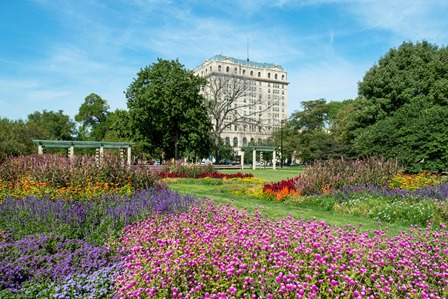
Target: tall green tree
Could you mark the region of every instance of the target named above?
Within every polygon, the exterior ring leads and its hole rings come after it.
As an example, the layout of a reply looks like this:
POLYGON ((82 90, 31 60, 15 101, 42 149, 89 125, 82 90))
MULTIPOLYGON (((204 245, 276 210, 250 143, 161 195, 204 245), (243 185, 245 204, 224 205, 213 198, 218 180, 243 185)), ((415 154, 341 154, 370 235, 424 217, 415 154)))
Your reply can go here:
POLYGON ((328 121, 329 107, 327 104, 325 99, 319 99, 317 100, 305 101, 301 103, 303 108, 303 111, 295 111, 291 116, 291 124, 297 131, 304 130, 322 130, 327 127, 328 121))
POLYGON ((352 141, 358 154, 363 155, 377 154, 398 159, 404 164, 408 171, 428 170, 439 171, 448 169, 446 138, 447 134, 445 116, 448 109, 448 49, 444 47, 440 48, 425 41, 414 44, 410 43, 404 43, 396 49, 392 49, 373 66, 366 74, 363 81, 359 83, 359 92, 360 96, 351 107, 353 113, 345 118, 345 129, 346 137, 352 141))
POLYGON ((141 142, 147 149, 154 153, 158 152, 164 154, 165 158, 174 158, 178 160, 181 155, 199 154, 207 156, 211 151, 210 134, 211 124, 204 105, 204 100, 199 92, 206 82, 203 78, 194 75, 192 71, 187 71, 179 61, 158 59, 156 63, 141 69, 125 93, 135 138, 141 142))
POLYGON ((105 122, 105 133, 103 139, 104 141, 121 142, 127 142, 133 140, 133 135, 132 131, 130 115, 127 110, 120 109, 116 109, 115 111, 109 113, 105 122))
MULTIPOLYGON (((350 158, 352 153, 346 152, 347 148, 339 141, 331 129, 335 124, 336 116, 343 107, 347 105, 347 101, 341 102, 331 102, 327 103, 325 99, 320 99, 302 102, 303 110, 293 112, 287 125, 283 127, 283 149, 291 156, 295 156, 304 162, 312 162, 318 160, 325 160, 331 158, 338 158, 342 156, 350 158)), ((278 132, 276 132, 276 139, 278 142, 278 132)))
POLYGON ((37 152, 37 147, 32 140, 37 139, 45 139, 47 135, 42 129, 42 128, 32 123, 28 123, 21 120, 15 120, 13 121, 6 118, 0 118, 0 162, 4 160, 8 156, 28 155, 37 152))
POLYGON ((101 98, 100 96, 94 93, 92 93, 86 97, 82 105, 80 106, 78 114, 75 116, 75 120, 81 124, 80 133, 79 139, 100 141, 104 138, 106 131, 106 120, 109 113, 109 106, 106 100, 101 98))
POLYGON ((69 116, 64 114, 62 110, 60 110, 57 112, 44 110, 41 112, 37 111, 27 116, 27 122, 36 126, 42 129, 42 131, 46 134, 45 138, 55 140, 73 140, 76 130, 75 123, 71 120, 69 116))

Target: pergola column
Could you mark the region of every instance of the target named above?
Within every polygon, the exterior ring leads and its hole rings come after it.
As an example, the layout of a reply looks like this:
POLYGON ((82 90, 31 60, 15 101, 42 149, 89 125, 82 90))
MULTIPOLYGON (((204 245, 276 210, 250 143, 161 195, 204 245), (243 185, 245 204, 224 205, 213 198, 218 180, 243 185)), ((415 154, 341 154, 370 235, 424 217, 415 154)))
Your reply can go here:
POLYGON ((100 163, 103 163, 104 151, 104 147, 102 146, 100 146, 99 150, 99 154, 100 158, 99 156, 100 160, 100 163))
POLYGON ((274 149, 273 154, 273 160, 272 161, 273 165, 273 169, 276 169, 276 152, 274 149))
POLYGON ((127 150, 127 164, 130 165, 131 165, 131 147, 128 147, 127 150))
POLYGON ((253 162, 252 169, 254 169, 255 171, 256 167, 256 149, 254 149, 253 152, 253 162))
POLYGON ((245 152, 243 151, 241 151, 241 169, 244 169, 244 158, 245 152))
POLYGON ((74 146, 71 146, 71 148, 70 146, 68 150, 69 154, 69 158, 72 160, 74 160, 75 157, 74 152, 74 146))
POLYGON ((38 153, 39 155, 43 155, 43 146, 39 145, 38 146, 38 153))

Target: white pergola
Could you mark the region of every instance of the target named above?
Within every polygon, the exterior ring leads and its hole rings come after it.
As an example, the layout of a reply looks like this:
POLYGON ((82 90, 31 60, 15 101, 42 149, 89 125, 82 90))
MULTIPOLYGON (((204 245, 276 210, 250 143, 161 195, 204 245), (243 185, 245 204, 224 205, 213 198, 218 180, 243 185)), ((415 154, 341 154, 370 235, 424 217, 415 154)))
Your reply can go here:
POLYGON ((244 146, 246 147, 241 147, 241 169, 244 169, 244 158, 245 152, 249 152, 252 151, 253 155, 252 169, 256 169, 256 155, 257 151, 262 152, 273 152, 273 157, 272 161, 273 169, 276 169, 276 163, 277 161, 276 156, 276 152, 279 148, 275 146, 244 146))
POLYGON ((103 154, 105 149, 127 149, 127 164, 131 166, 131 146, 135 143, 127 142, 108 142, 84 141, 71 141, 49 140, 32 140, 38 147, 38 154, 43 154, 44 148, 67 148, 69 158, 74 159, 75 156, 74 151, 75 148, 94 148, 99 150, 100 158, 103 154))

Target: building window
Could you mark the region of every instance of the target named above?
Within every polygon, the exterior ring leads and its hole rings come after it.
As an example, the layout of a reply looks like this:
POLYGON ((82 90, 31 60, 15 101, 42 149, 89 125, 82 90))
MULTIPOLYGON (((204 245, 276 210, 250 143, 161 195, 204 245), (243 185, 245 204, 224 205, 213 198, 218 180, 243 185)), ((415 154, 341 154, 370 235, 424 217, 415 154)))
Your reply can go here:
POLYGON ((238 147, 238 139, 239 138, 235 137, 233 139, 233 147, 238 147))
POLYGON ((243 76, 246 75, 246 71, 244 69, 242 72, 243 76))
POLYGON ((234 68, 234 74, 237 74, 238 72, 237 68, 234 68))
POLYGON ((210 72, 212 72, 212 66, 210 66, 210 72))
POLYGON ((253 71, 250 71, 250 76, 253 76, 253 71))
POLYGON ((218 72, 221 72, 221 65, 218 65, 218 72))
POLYGON ((278 79, 278 75, 276 73, 275 75, 275 79, 278 79))
POLYGON ((230 137, 226 137, 225 140, 225 144, 230 146, 230 137))
POLYGON ((229 66, 226 67, 226 72, 228 73, 230 69, 229 70, 229 66))
POLYGON ((261 77, 261 72, 258 72, 258 77, 261 77))
POLYGON ((282 80, 284 80, 285 76, 283 74, 282 76, 282 80))
POLYGON ((270 72, 269 74, 268 72, 268 78, 272 77, 271 76, 270 72))
POLYGON ((247 138, 243 138, 243 146, 247 146, 247 138))

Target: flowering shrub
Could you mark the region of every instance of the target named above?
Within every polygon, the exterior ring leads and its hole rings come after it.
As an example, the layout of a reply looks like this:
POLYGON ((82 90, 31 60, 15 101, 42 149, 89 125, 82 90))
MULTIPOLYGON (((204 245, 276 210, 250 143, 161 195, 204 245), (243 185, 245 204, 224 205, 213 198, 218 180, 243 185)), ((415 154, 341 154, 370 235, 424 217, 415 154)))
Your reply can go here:
POLYGON ((70 201, 58 198, 54 200, 47 196, 40 198, 31 196, 18 200, 8 196, 0 206, 0 227, 17 239, 36 233, 50 233, 55 232, 68 238, 75 239, 84 239, 96 244, 103 244, 106 236, 117 237, 125 226, 139 219, 144 219, 148 213, 166 214, 185 211, 197 201, 194 195, 183 195, 165 188, 159 189, 139 190, 129 196, 105 195, 86 202, 78 201, 70 201))
POLYGON ((214 168, 213 164, 200 165, 194 164, 188 164, 184 165, 176 163, 172 163, 174 164, 168 164, 163 166, 163 168, 162 172, 169 173, 175 173, 179 174, 186 175, 185 177, 190 178, 195 178, 199 176, 200 174, 204 173, 208 173, 215 172, 215 168, 214 168))
POLYGON ((206 178, 221 179, 243 178, 249 178, 253 177, 253 174, 243 174, 239 172, 237 173, 232 174, 228 174, 220 173, 215 171, 211 172, 206 171, 198 174, 195 173, 194 176, 190 176, 190 175, 184 172, 178 173, 180 172, 175 172, 172 171, 168 172, 161 172, 157 174, 163 179, 168 178, 193 178, 202 179, 206 178))
MULTIPOLYGON (((90 275, 104 267, 109 267, 120 261, 119 257, 104 247, 97 247, 80 240, 74 240, 59 236, 38 234, 40 235, 30 236, 14 242, 0 243, 0 259, 2 262, 0 265, 0 290, 8 289, 11 292, 19 292, 23 285, 37 282, 52 281, 63 281, 67 276, 90 275)), ((110 279, 110 277, 105 277, 105 279, 110 279)))
POLYGON ((226 179, 240 178, 239 179, 245 178, 249 178, 253 177, 253 174, 247 173, 248 174, 243 174, 239 172, 232 174, 227 174, 216 172, 205 172, 197 176, 197 178, 207 178, 226 179))
POLYGON ((443 183, 414 190, 399 189, 393 190, 382 188, 372 185, 345 187, 333 192, 324 198, 333 203, 332 206, 337 212, 362 216, 366 216, 375 219, 392 223, 398 221, 425 226, 428 220, 435 223, 448 223, 448 203, 446 199, 448 198, 448 184, 444 181, 443 183))
POLYGON ((130 182, 133 188, 140 189, 155 187, 160 186, 160 180, 156 173, 148 169, 143 165, 135 165, 131 167, 123 163, 119 156, 105 154, 102 159, 101 163, 91 156, 77 156, 74 160, 56 155, 36 155, 22 156, 10 158, 4 161, 0 165, 0 186, 2 190, 21 186, 25 187, 31 183, 30 187, 36 184, 45 184, 39 187, 66 188, 72 188, 85 187, 91 184, 101 183, 102 184, 113 184, 114 188, 126 188, 130 182))
POLYGON ((282 201, 289 196, 293 195, 296 196, 300 196, 301 194, 300 190, 296 190, 297 181, 301 178, 297 177, 290 179, 274 183, 268 183, 263 186, 263 193, 266 198, 270 199, 274 199, 278 201, 282 201))
POLYGON ((184 173, 170 172, 160 172, 159 171, 158 176, 163 179, 168 178, 168 179, 175 178, 186 178, 190 177, 188 175, 184 173))
POLYGON ((423 230, 415 226, 409 233, 402 232, 399 236, 389 237, 382 231, 375 231, 373 236, 358 232, 355 227, 332 228, 323 222, 295 220, 291 217, 274 221, 265 218, 259 213, 249 215, 231 207, 206 202, 191 209, 188 213, 149 218, 126 227, 120 240, 124 256, 123 273, 116 278, 117 294, 122 298, 336 298, 448 298, 448 265, 446 257, 448 253, 448 232, 446 228, 423 230))
POLYGON ((428 173, 410 174, 400 173, 396 175, 389 181, 388 188, 393 190, 395 189, 399 189, 414 190, 419 189, 423 187, 433 186, 441 183, 440 176, 428 173))
POLYGON ((332 159, 325 161, 319 161, 307 167, 298 180, 296 186, 296 190, 300 190, 303 195, 313 195, 332 192, 331 191, 347 186, 353 186, 371 184, 381 187, 386 187, 390 179, 402 170, 397 162, 387 161, 383 158, 371 157, 363 160, 349 161, 343 159, 337 160, 332 159))
POLYGON ((112 282, 114 278, 121 272, 121 267, 122 263, 118 262, 111 265, 103 267, 91 273, 71 274, 64 278, 58 281, 37 282, 29 283, 23 286, 21 293, 34 298, 57 298, 70 299, 74 298, 89 299, 106 298, 117 299, 115 288, 112 282))
POLYGON ((219 191, 236 195, 243 195, 251 197, 263 198, 263 191, 262 189, 265 182, 264 180, 254 177, 247 177, 243 178, 237 178, 225 179, 223 180, 224 186, 219 187, 219 191))
POLYGON ((21 198, 29 196, 43 197, 48 196, 52 199, 60 198, 64 199, 81 200, 87 200, 103 196, 104 194, 123 196, 132 194, 134 190, 131 181, 124 180, 125 185, 119 186, 118 184, 111 182, 94 182, 88 177, 83 185, 72 186, 69 181, 63 186, 53 187, 51 182, 37 182, 29 177, 22 177, 14 184, 10 183, 6 184, 0 184, 0 200, 5 199, 7 196, 15 198, 21 198))

